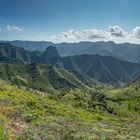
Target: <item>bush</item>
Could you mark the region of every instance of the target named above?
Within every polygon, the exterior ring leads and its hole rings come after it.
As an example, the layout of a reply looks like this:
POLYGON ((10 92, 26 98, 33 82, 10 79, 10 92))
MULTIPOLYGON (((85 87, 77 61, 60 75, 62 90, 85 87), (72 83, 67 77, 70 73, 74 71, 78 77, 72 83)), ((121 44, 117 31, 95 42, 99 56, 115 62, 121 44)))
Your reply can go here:
POLYGON ((0 140, 7 140, 7 139, 2 128, 0 128, 0 140))

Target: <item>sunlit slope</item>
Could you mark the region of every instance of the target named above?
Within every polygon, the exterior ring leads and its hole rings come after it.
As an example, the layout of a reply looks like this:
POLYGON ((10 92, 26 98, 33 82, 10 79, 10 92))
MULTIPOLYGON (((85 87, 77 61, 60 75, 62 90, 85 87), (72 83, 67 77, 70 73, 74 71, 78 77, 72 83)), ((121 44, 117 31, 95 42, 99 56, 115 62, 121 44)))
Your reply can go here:
MULTIPOLYGON (((58 96, 51 96, 51 97, 46 94, 39 94, 36 91, 32 92, 26 91, 22 89, 17 88, 16 86, 12 86, 6 83, 2 82, 0 84, 0 135, 2 140, 13 139, 11 140, 22 139, 34 139, 32 140, 41 139, 45 140, 52 139, 70 140, 73 139, 75 140, 80 139, 96 139, 103 140, 104 138, 109 139, 139 139, 140 135, 139 134, 140 127, 139 122, 139 116, 138 118, 139 113, 135 110, 133 110, 133 114, 130 116, 125 115, 119 116, 119 114, 109 113, 108 110, 100 109, 98 104, 96 100, 90 100, 90 95, 80 90, 74 90, 61 94, 58 96), (91 102, 95 103, 93 107, 88 106, 91 102), (95 110, 94 107, 97 103, 97 107, 95 110), (78 102, 75 102, 77 98, 78 102)), ((102 106, 102 104, 99 105, 102 106)))
POLYGON ((77 73, 68 72, 68 71, 61 68, 58 68, 53 66, 49 66, 41 64, 32 63, 30 64, 0 64, 0 78, 7 81, 11 82, 13 84, 39 90, 40 91, 47 91, 52 92, 57 90, 61 90, 75 88, 92 88, 99 84, 99 83, 88 77, 83 74, 77 73))

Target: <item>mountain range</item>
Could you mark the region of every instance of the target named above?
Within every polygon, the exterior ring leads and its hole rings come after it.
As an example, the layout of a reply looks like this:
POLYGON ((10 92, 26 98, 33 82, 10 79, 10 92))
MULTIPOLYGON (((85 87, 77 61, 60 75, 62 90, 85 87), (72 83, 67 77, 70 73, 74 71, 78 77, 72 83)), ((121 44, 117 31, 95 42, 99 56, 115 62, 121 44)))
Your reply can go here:
POLYGON ((68 70, 70 72, 75 73, 82 74, 103 83, 117 83, 122 82, 126 83, 133 79, 140 74, 140 63, 134 63, 121 60, 111 56, 88 55, 86 54, 72 56, 62 57, 59 54, 56 47, 52 46, 47 47, 45 51, 42 52, 38 51, 29 51, 19 47, 12 45, 9 43, 0 43, 0 62, 3 63, 24 63, 22 64, 39 63, 49 65, 50 65, 68 70))
POLYGON ((86 54, 92 55, 111 56, 115 57, 122 60, 133 62, 140 62, 140 46, 139 44, 121 43, 115 43, 111 41, 107 42, 102 41, 96 42, 87 42, 69 43, 55 43, 44 41, 0 41, 1 42, 8 42, 12 44, 26 49, 26 50, 33 51, 45 51, 47 47, 51 45, 56 47, 61 57, 62 56, 70 56, 86 54))
POLYGON ((61 56, 57 48, 53 45, 49 46, 43 51, 33 50, 33 51, 7 43, 0 43, 0 125, 0 139, 5 140, 11 139, 16 140, 30 139, 35 140, 40 139, 44 140, 53 139, 67 140, 88 139, 118 139, 122 140, 127 139, 139 139, 140 135, 139 133, 140 111, 140 64, 119 59, 113 56, 103 56, 95 54, 83 54, 68 56, 61 56))
POLYGON ((49 63, 58 67, 61 67, 70 71, 77 71, 95 79, 101 82, 107 83, 114 82, 127 82, 134 78, 138 75, 140 74, 140 63, 133 63, 120 60, 110 56, 89 55, 79 55, 75 56, 63 57, 56 58, 52 58, 49 63))

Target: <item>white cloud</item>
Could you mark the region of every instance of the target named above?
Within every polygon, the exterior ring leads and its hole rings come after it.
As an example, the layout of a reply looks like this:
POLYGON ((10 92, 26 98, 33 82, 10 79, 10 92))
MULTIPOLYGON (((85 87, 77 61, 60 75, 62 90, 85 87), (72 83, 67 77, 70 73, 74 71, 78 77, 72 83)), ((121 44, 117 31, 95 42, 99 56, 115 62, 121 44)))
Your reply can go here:
POLYGON ((77 38, 76 39, 76 34, 78 34, 78 31, 74 30, 69 30, 69 31, 58 34, 50 37, 51 40, 61 41, 65 41, 76 40, 77 38))
POLYGON ((104 39, 109 37, 109 33, 105 31, 94 29, 87 29, 85 30, 80 31, 74 30, 70 30, 66 32, 61 33, 51 37, 52 40, 61 41, 72 41, 70 40, 76 41, 89 40, 100 39, 104 39))
POLYGON ((120 38, 118 37, 125 38, 128 34, 128 33, 118 26, 109 26, 109 32, 105 31, 92 28, 93 29, 87 29, 80 31, 74 30, 70 30, 66 32, 61 33, 51 37, 50 36, 51 40, 60 41, 58 42, 65 41, 63 42, 67 41, 65 42, 69 41, 70 43, 71 39, 73 41, 90 41, 97 40, 101 39, 99 40, 111 39, 115 37, 118 38, 116 37, 120 38))
POLYGON ((109 30, 110 36, 117 37, 125 37, 129 34, 128 33, 118 26, 109 26, 109 30))
POLYGON ((103 30, 99 30, 92 28, 94 29, 87 29, 79 31, 77 30, 70 30, 66 32, 60 33, 56 35, 48 37, 47 38, 46 36, 47 40, 55 42, 71 42, 88 41, 113 41, 123 43, 123 42, 138 43, 140 44, 140 27, 137 26, 134 30, 133 28, 133 33, 131 32, 126 32, 125 30, 118 26, 109 26, 109 30, 108 32, 103 30))
MULTIPOLYGON (((47 35, 37 35, 31 36, 33 35, 24 34, 24 36, 22 36, 22 39, 27 40, 42 40, 51 41, 56 43, 65 42, 72 42, 89 41, 94 41, 92 42, 99 41, 113 41, 117 43, 122 43, 126 42, 140 44, 140 28, 138 25, 137 27, 132 30, 134 31, 126 32, 125 30, 118 26, 109 26, 109 31, 100 30, 92 28, 93 29, 87 29, 79 31, 77 30, 72 30, 74 29, 65 32, 59 33, 55 35, 51 36, 47 35)), ((11 27, 10 30, 11 32, 11 27)), ((9 27, 8 25, 7 27, 9 27)))
POLYGON ((109 34, 105 31, 94 29, 89 29, 81 31, 80 31, 77 36, 78 39, 91 39, 89 40, 100 38, 108 38, 109 36, 109 34))
POLYGON ((140 26, 138 26, 134 28, 133 31, 132 35, 135 37, 140 38, 140 26))
POLYGON ((17 26, 15 26, 7 25, 6 27, 7 31, 12 32, 17 32, 15 31, 19 32, 23 31, 23 29, 17 26))

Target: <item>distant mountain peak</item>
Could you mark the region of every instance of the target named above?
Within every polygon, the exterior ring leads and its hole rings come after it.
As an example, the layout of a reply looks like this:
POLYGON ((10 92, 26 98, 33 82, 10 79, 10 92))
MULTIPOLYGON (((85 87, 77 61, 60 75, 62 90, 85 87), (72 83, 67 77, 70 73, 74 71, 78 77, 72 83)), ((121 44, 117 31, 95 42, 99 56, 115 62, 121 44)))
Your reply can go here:
POLYGON ((46 56, 50 58, 55 57, 60 57, 60 56, 55 46, 49 45, 51 46, 47 47, 44 53, 46 56))

